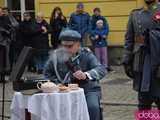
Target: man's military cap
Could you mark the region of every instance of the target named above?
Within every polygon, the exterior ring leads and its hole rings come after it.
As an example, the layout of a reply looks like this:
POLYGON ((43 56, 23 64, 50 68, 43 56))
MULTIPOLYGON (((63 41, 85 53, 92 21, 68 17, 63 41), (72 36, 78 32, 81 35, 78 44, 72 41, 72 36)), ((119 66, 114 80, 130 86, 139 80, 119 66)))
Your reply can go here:
POLYGON ((74 42, 78 41, 81 41, 81 34, 74 30, 66 29, 64 30, 62 30, 61 34, 60 32, 59 40, 64 41, 74 41, 72 42, 76 41, 74 42))

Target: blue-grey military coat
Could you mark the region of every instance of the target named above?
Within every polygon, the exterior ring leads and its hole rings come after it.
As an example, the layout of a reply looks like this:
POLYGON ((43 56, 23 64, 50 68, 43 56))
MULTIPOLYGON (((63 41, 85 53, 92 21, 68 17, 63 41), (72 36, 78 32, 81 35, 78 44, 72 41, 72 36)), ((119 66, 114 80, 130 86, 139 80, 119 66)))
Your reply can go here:
MULTIPOLYGON (((94 92, 99 91, 101 90, 100 86, 99 81, 100 80, 106 75, 106 70, 104 66, 102 66, 95 56, 91 51, 86 48, 81 48, 78 53, 78 54, 73 58, 75 63, 76 61, 82 71, 86 73, 87 77, 87 78, 86 82, 79 82, 79 86, 83 88, 84 88, 85 93, 90 92, 94 92)), ((68 68, 64 62, 60 62, 61 60, 58 61, 58 59, 57 57, 55 61, 55 53, 56 51, 52 52, 48 61, 45 66, 44 70, 44 74, 46 78, 52 81, 57 84, 60 83, 72 83, 72 73, 68 68), (66 80, 66 76, 68 77, 66 80)), ((59 58, 64 56, 62 55, 63 56, 58 56, 59 58)))
POLYGON ((146 49, 142 49, 145 47, 144 44, 136 42, 136 37, 143 36, 144 36, 146 30, 148 29, 152 29, 153 25, 153 21, 152 18, 155 12, 160 10, 160 4, 156 4, 147 9, 143 8, 134 10, 131 12, 128 23, 127 30, 125 37, 125 43, 124 50, 123 63, 128 64, 132 64, 133 65, 133 69, 134 77, 133 86, 136 91, 143 92, 150 92, 152 96, 159 97, 160 97, 160 83, 158 80, 154 79, 153 80, 153 76, 151 66, 151 62, 150 64, 151 58, 150 53, 146 49), (130 61, 134 61, 131 63, 130 62, 130 61))

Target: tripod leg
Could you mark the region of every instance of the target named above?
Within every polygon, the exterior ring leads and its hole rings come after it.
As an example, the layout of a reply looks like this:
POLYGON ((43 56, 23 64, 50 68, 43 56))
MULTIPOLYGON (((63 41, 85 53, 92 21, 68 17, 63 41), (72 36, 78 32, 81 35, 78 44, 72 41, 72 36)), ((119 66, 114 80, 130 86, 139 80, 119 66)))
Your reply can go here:
POLYGON ((25 110, 25 120, 31 120, 31 112, 30 114, 26 108, 25 110))
POLYGON ((3 74, 0 75, 1 79, 2 83, 3 82, 2 86, 3 84, 2 88, 3 86, 2 95, 2 120, 4 120, 4 104, 5 100, 4 102, 5 98, 5 75, 3 74))
POLYGON ((103 120, 103 108, 104 107, 100 106, 100 120, 103 120))

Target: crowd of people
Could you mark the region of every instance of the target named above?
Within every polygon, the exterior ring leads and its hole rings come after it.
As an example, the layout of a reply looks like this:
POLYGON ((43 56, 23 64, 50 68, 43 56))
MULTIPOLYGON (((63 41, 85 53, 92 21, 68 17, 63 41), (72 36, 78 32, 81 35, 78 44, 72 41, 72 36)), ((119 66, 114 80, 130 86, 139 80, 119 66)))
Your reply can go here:
MULTIPOLYGON (((7 54, 5 51, 5 54, 7 58, 5 57, 5 61, 8 60, 8 67, 10 66, 11 67, 6 70, 9 74, 11 72, 13 64, 15 63, 21 50, 22 50, 24 46, 28 46, 34 48, 38 51, 33 60, 29 60, 28 71, 34 72, 38 72, 36 73, 41 74, 43 70, 44 66, 45 63, 48 57, 48 50, 51 49, 56 49, 61 45, 61 41, 59 40, 59 36, 61 32, 65 29, 71 29, 76 31, 80 33, 82 37, 81 38, 81 45, 82 47, 86 46, 86 41, 89 39, 92 44, 92 48, 94 48, 95 52, 95 54, 100 61, 106 68, 110 68, 108 66, 107 42, 107 37, 109 32, 109 28, 106 18, 101 15, 101 11, 98 7, 93 9, 93 15, 91 16, 86 12, 84 10, 84 4, 82 3, 78 3, 76 7, 76 11, 72 13, 68 21, 67 20, 65 16, 64 17, 63 12, 60 7, 55 7, 53 10, 51 14, 50 20, 49 24, 45 19, 44 14, 41 12, 37 13, 34 19, 29 12, 25 12, 23 15, 23 20, 21 21, 15 19, 11 14, 7 8, 0 8, 0 16, 1 16, 0 20, 1 24, 0 23, 0 28, 4 29, 9 32, 7 36, 6 32, 4 36, 3 31, 0 31, 0 34, 2 37, 0 41, 0 49, 4 47, 5 46, 4 50, 5 49, 8 48, 7 54), (3 42, 6 37, 10 41, 5 45, 3 45, 3 42), (50 39, 49 35, 50 33, 51 37, 50 39), (6 27, 10 27, 11 28, 6 28, 6 27)), ((2 56, 1 53, 0 56, 2 56)))

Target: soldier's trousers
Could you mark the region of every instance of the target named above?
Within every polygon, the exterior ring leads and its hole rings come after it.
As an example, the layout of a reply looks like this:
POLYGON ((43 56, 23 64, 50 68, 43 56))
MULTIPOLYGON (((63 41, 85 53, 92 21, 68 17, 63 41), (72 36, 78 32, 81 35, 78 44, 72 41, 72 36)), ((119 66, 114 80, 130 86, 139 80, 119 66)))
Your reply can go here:
POLYGON ((100 109, 100 93, 98 92, 89 92, 85 94, 88 108, 89 112, 90 120, 100 120, 100 114, 101 116, 100 109))
POLYGON ((150 93, 148 92, 139 92, 138 95, 138 103, 139 101, 138 106, 139 110, 150 110, 152 108, 152 104, 155 103, 158 109, 160 110, 160 98, 155 98, 151 97, 150 93))

